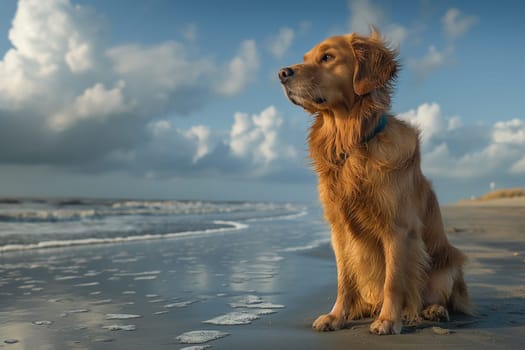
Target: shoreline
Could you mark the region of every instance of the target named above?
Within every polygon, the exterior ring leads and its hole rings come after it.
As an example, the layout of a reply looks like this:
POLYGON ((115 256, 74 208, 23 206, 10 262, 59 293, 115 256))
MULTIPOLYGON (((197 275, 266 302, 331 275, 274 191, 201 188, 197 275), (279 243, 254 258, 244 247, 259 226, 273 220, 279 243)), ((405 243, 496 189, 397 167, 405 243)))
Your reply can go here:
POLYGON ((299 218, 254 222, 246 230, 200 237, 134 242, 113 245, 79 246, 69 249, 58 248, 0 254, 0 346, 9 349, 182 349, 192 345, 179 342, 176 338, 186 332, 201 330, 216 330, 230 335, 203 344, 215 349, 321 349, 373 349, 440 348, 444 346, 509 349, 520 348, 525 330, 525 237, 521 230, 525 225, 525 208, 511 207, 444 206, 442 210, 446 227, 455 229, 449 236, 452 243, 465 251, 469 258, 465 273, 476 311, 476 316, 453 315, 449 323, 424 323, 404 329, 402 335, 381 337, 367 333, 370 320, 358 320, 347 330, 317 334, 310 325, 317 316, 330 310, 336 296, 336 279, 335 264, 328 239, 328 231, 318 211, 299 218), (225 315, 217 325, 204 322, 225 315), (220 323, 244 320, 242 325, 220 323), (121 319, 111 320, 107 315, 120 315, 121 319), (439 335, 433 327, 439 327, 444 332, 439 335), (4 342, 17 339, 13 345, 4 342))

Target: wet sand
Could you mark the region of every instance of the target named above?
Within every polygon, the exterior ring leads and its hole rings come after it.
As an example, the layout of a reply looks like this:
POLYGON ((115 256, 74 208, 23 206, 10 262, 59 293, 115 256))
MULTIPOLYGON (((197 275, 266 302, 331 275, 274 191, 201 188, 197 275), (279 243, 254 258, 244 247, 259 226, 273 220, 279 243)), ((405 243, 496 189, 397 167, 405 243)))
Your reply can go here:
POLYGON ((469 348, 504 349, 520 348, 525 338, 525 206, 463 206, 444 207, 443 214, 451 241, 466 252, 470 260, 466 270, 466 277, 476 309, 474 318, 455 314, 449 323, 427 323, 405 328, 400 336, 376 336, 368 333, 369 320, 358 321, 349 329, 328 333, 318 333, 309 328, 317 315, 329 311, 335 298, 336 286, 335 265, 327 239, 329 234, 318 210, 296 219, 252 222, 246 230, 204 237, 6 253, 0 256, 0 348, 13 349, 179 349, 195 346, 214 349, 407 349, 469 348), (214 334, 197 334, 223 337, 200 344, 184 343, 198 340, 194 331, 219 331, 214 334))

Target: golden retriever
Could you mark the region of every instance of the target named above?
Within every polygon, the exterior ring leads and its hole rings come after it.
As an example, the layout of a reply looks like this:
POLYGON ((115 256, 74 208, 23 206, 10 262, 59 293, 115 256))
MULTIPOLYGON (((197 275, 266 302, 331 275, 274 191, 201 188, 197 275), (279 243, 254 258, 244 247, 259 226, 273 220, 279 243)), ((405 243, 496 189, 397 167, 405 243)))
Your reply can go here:
POLYGON ((420 165, 419 136, 417 129, 393 116, 389 110, 392 89, 399 67, 396 52, 388 48, 375 27, 369 37, 354 34, 331 37, 322 42, 305 54, 303 63, 284 68, 279 71, 279 78, 290 101, 302 107, 315 117, 308 138, 310 156, 318 176, 318 189, 325 216, 331 228, 331 240, 336 259, 338 288, 335 304, 329 313, 318 317, 312 327, 319 331, 337 330, 346 327, 352 319, 375 316, 369 331, 376 334, 400 334, 403 320, 414 322, 422 318, 437 321, 449 320, 449 310, 470 314, 470 305, 467 287, 464 281, 462 267, 466 259, 462 252, 450 244, 444 232, 439 205, 429 182, 422 173, 420 165))

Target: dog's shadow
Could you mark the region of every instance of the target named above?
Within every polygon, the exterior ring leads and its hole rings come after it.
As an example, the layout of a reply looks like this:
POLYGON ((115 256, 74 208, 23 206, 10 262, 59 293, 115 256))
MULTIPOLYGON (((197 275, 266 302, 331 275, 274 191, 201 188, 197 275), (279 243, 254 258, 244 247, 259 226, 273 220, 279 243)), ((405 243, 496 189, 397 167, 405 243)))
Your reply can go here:
POLYGON ((450 321, 446 322, 437 322, 423 321, 412 324, 404 324, 403 333, 414 333, 431 327, 436 334, 448 334, 457 332, 463 329, 474 329, 487 331, 505 328, 521 327, 525 326, 525 298, 518 297, 506 298, 491 297, 487 298, 473 299, 474 307, 473 315, 455 314, 450 315, 450 321))
MULTIPOLYGON (((440 322, 424 321, 408 323, 404 323, 403 327, 402 334, 409 334, 419 332, 423 330, 430 329, 436 334, 453 334, 465 329, 489 331, 506 328, 525 327, 525 298, 518 297, 506 298, 490 297, 492 298, 485 298, 473 299, 474 307, 473 315, 457 314, 451 314, 449 322, 440 322)), ((347 328, 352 329, 368 328, 373 319, 371 318, 352 321, 347 328)))

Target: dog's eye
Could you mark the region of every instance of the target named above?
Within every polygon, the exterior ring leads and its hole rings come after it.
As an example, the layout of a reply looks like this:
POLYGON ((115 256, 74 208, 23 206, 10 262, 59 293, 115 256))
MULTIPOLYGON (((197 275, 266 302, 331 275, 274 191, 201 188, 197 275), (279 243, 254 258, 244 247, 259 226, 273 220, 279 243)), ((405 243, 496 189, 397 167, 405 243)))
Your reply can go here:
POLYGON ((336 58, 333 55, 329 54, 325 54, 323 55, 322 55, 320 59, 320 63, 323 63, 331 61, 336 58))

